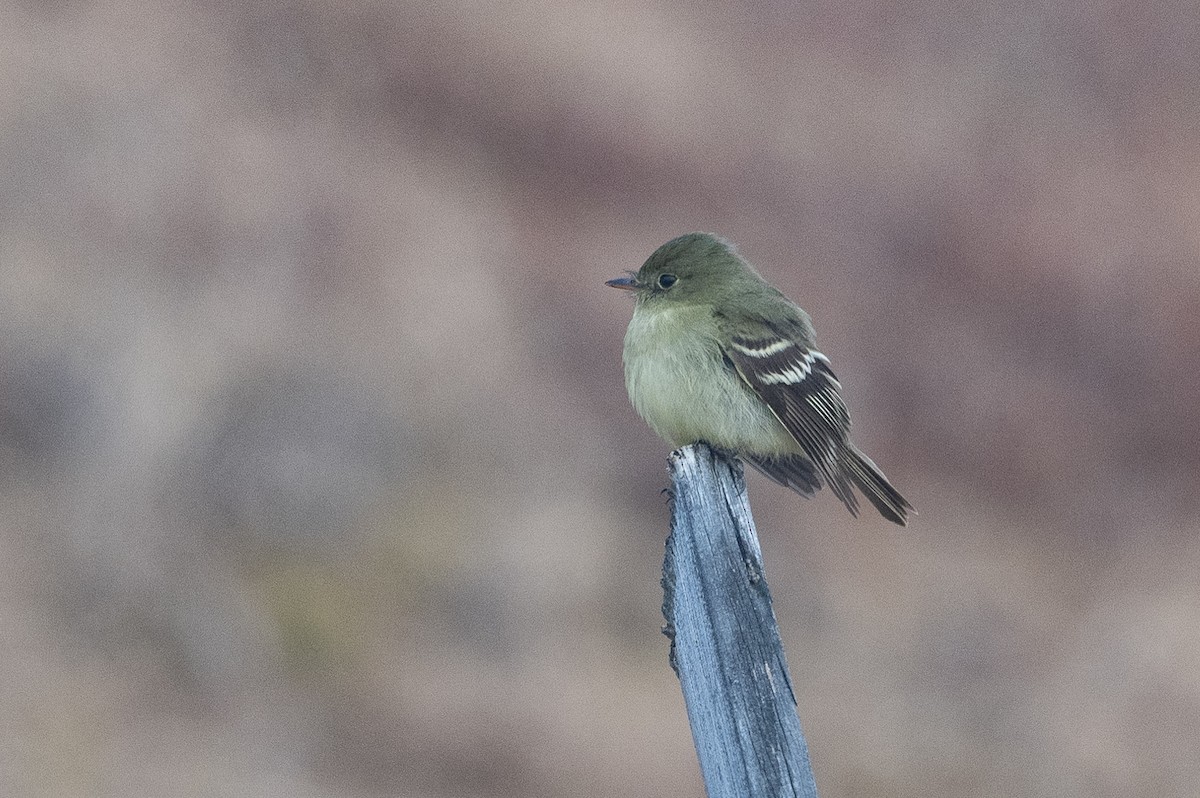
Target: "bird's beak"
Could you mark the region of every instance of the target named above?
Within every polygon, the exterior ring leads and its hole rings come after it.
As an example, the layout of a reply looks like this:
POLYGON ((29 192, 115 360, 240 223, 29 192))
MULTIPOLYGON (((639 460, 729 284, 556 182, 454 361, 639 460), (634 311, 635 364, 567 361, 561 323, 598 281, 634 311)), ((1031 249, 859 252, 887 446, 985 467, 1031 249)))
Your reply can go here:
POLYGON ((623 277, 607 280, 604 285, 625 290, 636 290, 637 284, 632 276, 623 277))

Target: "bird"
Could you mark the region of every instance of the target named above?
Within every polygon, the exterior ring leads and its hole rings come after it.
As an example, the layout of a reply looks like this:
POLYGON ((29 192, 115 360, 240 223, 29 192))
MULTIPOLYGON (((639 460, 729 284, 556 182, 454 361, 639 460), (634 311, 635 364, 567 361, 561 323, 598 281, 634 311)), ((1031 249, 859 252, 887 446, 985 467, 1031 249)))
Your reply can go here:
POLYGON ((652 430, 674 448, 700 442, 750 464, 776 482, 808 498, 826 485, 855 517, 860 509, 856 489, 887 519, 904 527, 915 509, 890 483, 881 470, 850 441, 851 419, 829 359, 817 349, 810 315, 770 284, 725 240, 711 233, 693 232, 674 238, 656 249, 637 271, 606 281, 606 285, 633 293, 636 305, 624 339, 623 358, 626 387, 632 405, 652 430))

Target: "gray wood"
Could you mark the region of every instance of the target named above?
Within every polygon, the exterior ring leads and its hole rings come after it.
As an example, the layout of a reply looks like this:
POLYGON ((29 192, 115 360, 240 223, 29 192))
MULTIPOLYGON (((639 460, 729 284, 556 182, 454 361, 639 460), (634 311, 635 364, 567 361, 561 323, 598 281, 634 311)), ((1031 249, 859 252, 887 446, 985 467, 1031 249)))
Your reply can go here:
POLYGON ((673 451, 669 461, 673 484, 672 530, 667 542, 663 571, 665 634, 671 638, 670 661, 680 680, 708 798, 757 798, 761 796, 802 796, 816 798, 817 793, 764 572, 761 551, 750 511, 741 466, 718 455, 701 443, 673 451))

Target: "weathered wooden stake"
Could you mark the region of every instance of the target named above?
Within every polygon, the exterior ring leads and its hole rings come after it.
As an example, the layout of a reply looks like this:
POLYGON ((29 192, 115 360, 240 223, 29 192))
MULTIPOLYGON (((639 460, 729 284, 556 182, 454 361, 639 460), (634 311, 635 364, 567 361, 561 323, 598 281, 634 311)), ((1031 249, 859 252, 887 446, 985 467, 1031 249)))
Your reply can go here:
POLYGON ((750 798, 788 796, 816 798, 817 793, 769 593, 740 465, 726 460, 701 443, 674 450, 669 461, 673 484, 672 530, 667 542, 663 570, 665 634, 671 639, 670 661, 680 680, 708 798, 750 798))

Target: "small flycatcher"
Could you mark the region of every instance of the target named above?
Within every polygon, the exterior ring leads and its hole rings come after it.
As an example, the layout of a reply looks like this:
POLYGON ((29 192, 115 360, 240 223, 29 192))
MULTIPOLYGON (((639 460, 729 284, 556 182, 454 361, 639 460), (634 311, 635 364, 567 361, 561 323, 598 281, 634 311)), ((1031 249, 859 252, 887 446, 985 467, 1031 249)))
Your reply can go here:
POLYGON ((769 284, 723 240, 707 233, 688 233, 659 247, 637 272, 605 283, 635 293, 635 310, 625 337, 623 355, 627 391, 638 414, 673 448, 701 441, 746 460, 772 479, 808 498, 826 484, 855 516, 859 508, 855 487, 889 520, 904 526, 912 506, 849 440, 850 417, 828 359, 815 348, 815 336, 808 314, 769 284))

